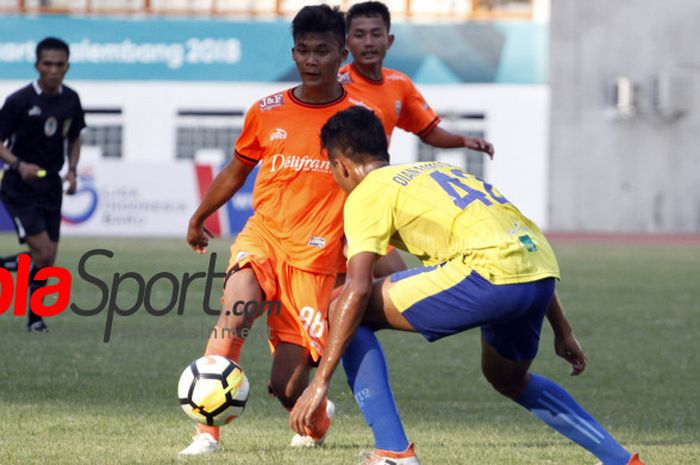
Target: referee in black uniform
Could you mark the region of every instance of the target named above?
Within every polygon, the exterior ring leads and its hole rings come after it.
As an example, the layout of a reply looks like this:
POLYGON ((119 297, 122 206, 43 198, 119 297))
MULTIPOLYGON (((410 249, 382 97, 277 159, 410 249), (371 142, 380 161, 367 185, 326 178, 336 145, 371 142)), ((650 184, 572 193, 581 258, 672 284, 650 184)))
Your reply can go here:
MULTIPOLYGON (((63 40, 50 37, 44 39, 37 45, 35 67, 38 72, 38 79, 7 97, 0 111, 0 158, 5 164, 6 168, 0 188, 0 198, 14 222, 20 243, 27 243, 32 264, 29 280, 30 294, 47 283, 33 279, 39 269, 53 265, 56 257, 60 230, 63 183, 67 184, 66 194, 74 194, 76 190, 76 169, 80 154, 80 133, 85 128, 84 113, 77 93, 63 84, 63 79, 69 67, 69 47, 63 40), (59 174, 67 155, 68 170, 62 181, 59 174)), ((42 318, 28 309, 27 331, 46 332, 47 328, 42 318)), ((0 266, 12 271, 17 269, 17 255, 0 258, 0 266)))

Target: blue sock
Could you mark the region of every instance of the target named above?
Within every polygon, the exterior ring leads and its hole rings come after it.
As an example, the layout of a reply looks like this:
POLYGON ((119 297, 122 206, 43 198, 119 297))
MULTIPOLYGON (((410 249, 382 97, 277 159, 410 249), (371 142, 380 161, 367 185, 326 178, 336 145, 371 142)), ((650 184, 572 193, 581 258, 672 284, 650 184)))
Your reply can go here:
POLYGON ((631 457, 631 453, 618 444, 595 419, 591 416, 558 384, 542 376, 532 374, 529 383, 516 402, 523 406, 549 426, 578 444, 593 454, 606 465, 626 465, 631 457))
POLYGON ((408 447, 408 441, 403 428, 389 383, 387 366, 384 354, 380 344, 373 331, 367 327, 359 326, 342 359, 344 369, 356 401, 373 433, 376 448, 398 452, 403 451, 408 447))

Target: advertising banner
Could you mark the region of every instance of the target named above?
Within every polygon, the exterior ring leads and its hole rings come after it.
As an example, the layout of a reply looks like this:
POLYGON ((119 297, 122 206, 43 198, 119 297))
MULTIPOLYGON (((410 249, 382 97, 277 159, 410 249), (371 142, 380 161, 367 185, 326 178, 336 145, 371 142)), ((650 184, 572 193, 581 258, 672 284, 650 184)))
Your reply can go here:
POLYGON ((62 234, 69 235, 155 236, 164 235, 184 235, 189 217, 198 204, 198 197, 191 163, 139 164, 105 160, 98 163, 86 164, 80 167, 78 191, 72 196, 64 196, 62 212, 62 234))
MULTIPOLYGON (((68 236, 163 236, 185 237, 189 220, 209 187, 219 167, 187 161, 168 163, 137 163, 109 160, 81 163, 78 173, 78 189, 75 195, 63 197, 61 235, 68 236)), ((206 224, 216 236, 234 236, 241 230, 252 213, 252 194, 257 168, 249 176, 247 182, 229 202, 210 217, 206 224)), ((0 231, 14 231, 12 220, 0 202, 0 231)))
MULTIPOLYGON (((158 18, 130 19, 121 18, 50 16, 29 17, 0 15, 0 66, 3 70, 0 79, 32 79, 35 75, 34 67, 36 42, 51 34, 68 42, 71 48, 71 80, 247 81, 252 82, 298 81, 297 73, 291 58, 292 41, 289 21, 260 21, 158 18)), ((483 83, 540 84, 546 81, 547 57, 547 26, 530 22, 460 22, 439 24, 391 24, 396 40, 386 60, 385 66, 403 71, 419 83, 449 84, 454 83, 483 83)))

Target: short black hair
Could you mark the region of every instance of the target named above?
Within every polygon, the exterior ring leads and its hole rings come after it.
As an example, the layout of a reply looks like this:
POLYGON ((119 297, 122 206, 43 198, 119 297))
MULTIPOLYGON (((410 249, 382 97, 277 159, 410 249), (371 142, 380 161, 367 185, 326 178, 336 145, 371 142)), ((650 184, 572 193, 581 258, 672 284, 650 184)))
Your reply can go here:
POLYGON ((46 37, 37 44, 35 54, 36 52, 36 61, 39 62, 42 51, 47 50, 60 50, 66 53, 67 59, 70 55, 69 47, 66 42, 60 39, 53 37, 46 37))
POLYGON ((344 48, 346 31, 344 14, 336 7, 332 8, 325 4, 320 5, 305 6, 297 13, 292 22, 292 35, 295 42, 302 36, 311 33, 331 33, 336 39, 340 48, 344 48))
POLYGON ((338 150, 345 156, 356 162, 364 162, 372 160, 379 160, 389 162, 388 145, 383 125, 371 110, 360 106, 355 106, 337 113, 327 121, 321 130, 321 146, 328 151, 328 157, 332 160, 331 150, 338 150))
POLYGON ((360 16, 369 17, 379 16, 385 24, 388 32, 390 29, 391 24, 390 13, 386 5, 377 1, 366 1, 368 2, 357 3, 350 8, 346 15, 346 22, 348 30, 353 19, 360 16))

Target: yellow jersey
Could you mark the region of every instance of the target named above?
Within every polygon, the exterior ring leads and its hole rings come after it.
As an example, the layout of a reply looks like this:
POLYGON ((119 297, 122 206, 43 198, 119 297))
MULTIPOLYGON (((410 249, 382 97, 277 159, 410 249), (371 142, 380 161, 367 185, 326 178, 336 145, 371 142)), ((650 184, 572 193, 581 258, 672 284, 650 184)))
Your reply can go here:
POLYGON ((348 259, 361 252, 371 252, 385 256, 389 244, 415 255, 427 266, 440 264, 461 255, 465 264, 493 284, 508 284, 534 281, 549 277, 559 278, 559 268, 552 248, 538 227, 527 218, 494 187, 459 168, 440 162, 423 162, 413 164, 382 167, 369 173, 349 195, 344 206, 344 227, 348 245, 348 259))

